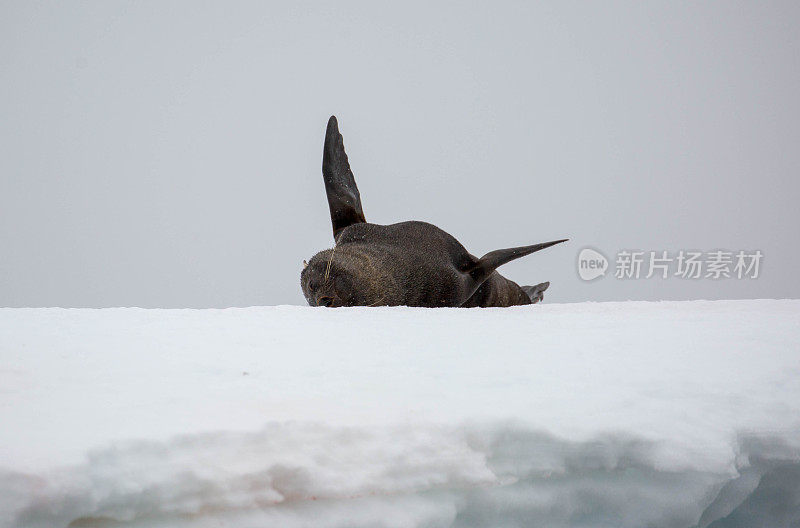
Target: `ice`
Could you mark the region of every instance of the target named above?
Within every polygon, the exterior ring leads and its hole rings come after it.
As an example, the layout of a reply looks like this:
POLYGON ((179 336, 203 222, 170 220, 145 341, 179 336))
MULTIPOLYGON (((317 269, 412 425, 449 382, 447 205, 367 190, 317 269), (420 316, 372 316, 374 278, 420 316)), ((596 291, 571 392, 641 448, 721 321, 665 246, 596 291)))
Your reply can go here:
POLYGON ((800 516, 800 300, 547 304, 506 309, 357 308, 328 310, 286 306, 220 310, 66 309, 0 309, 0 527, 206 526, 419 527, 540 526, 691 527, 794 526, 800 516))

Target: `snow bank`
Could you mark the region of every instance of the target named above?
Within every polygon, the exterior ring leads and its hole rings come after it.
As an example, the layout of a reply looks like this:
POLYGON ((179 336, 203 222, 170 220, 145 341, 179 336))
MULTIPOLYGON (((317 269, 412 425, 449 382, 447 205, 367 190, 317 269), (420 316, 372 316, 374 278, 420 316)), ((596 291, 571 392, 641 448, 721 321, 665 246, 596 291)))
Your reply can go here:
POLYGON ((743 301, 540 305, 507 309, 455 309, 361 308, 326 310, 303 307, 274 307, 220 310, 62 309, 0 309, 0 526, 294 527, 553 526, 678 527, 789 526, 800 521, 800 301, 743 301))

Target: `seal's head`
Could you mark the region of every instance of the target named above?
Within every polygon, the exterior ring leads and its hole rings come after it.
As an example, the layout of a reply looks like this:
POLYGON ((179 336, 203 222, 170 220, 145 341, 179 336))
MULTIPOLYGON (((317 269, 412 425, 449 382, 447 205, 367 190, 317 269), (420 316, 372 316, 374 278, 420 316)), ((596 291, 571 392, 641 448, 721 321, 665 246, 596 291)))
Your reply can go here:
POLYGON ((345 306, 376 306, 382 303, 382 297, 374 286, 374 274, 369 266, 365 266, 356 255, 352 255, 346 250, 342 248, 335 248, 322 251, 313 256, 308 263, 304 263, 304 267, 301 273, 301 287, 304 295, 310 306, 340 307, 345 306))

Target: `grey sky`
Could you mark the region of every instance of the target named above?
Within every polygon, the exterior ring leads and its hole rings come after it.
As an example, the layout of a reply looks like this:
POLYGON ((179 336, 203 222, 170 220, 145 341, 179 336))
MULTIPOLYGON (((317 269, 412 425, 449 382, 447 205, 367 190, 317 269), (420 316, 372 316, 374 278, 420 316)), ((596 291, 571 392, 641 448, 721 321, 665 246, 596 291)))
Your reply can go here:
POLYGON ((17 2, 0 4, 0 306, 81 306, 210 307, 303 303, 298 280, 302 260, 333 243, 319 165, 327 116, 337 114, 369 222, 428 220, 454 235, 473 253, 566 237, 573 241, 504 266, 504 274, 525 285, 551 280, 548 302, 593 300, 800 297, 798 230, 800 223, 800 2, 681 2, 419 3, 115 2, 17 2), (764 259, 758 280, 619 280, 608 277, 584 284, 575 273, 577 252, 588 245, 612 257, 619 250, 763 250, 764 259))

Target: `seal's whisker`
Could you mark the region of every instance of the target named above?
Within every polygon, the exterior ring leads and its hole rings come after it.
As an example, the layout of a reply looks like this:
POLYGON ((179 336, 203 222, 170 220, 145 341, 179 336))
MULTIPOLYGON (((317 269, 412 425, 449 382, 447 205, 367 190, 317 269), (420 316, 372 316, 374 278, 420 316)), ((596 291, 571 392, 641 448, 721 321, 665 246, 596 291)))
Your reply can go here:
MULTIPOLYGON (((332 261, 335 254, 336 249, 338 245, 338 240, 335 239, 335 243, 331 253, 330 258, 327 264, 326 271, 324 276, 324 280, 327 281, 329 277, 330 270, 332 265, 332 261)), ((340 237, 338 238, 341 238, 341 234, 340 237)))
POLYGON ((366 306, 371 307, 377 306, 380 303, 384 301, 385 297, 386 296, 383 296, 377 301, 366 306))

